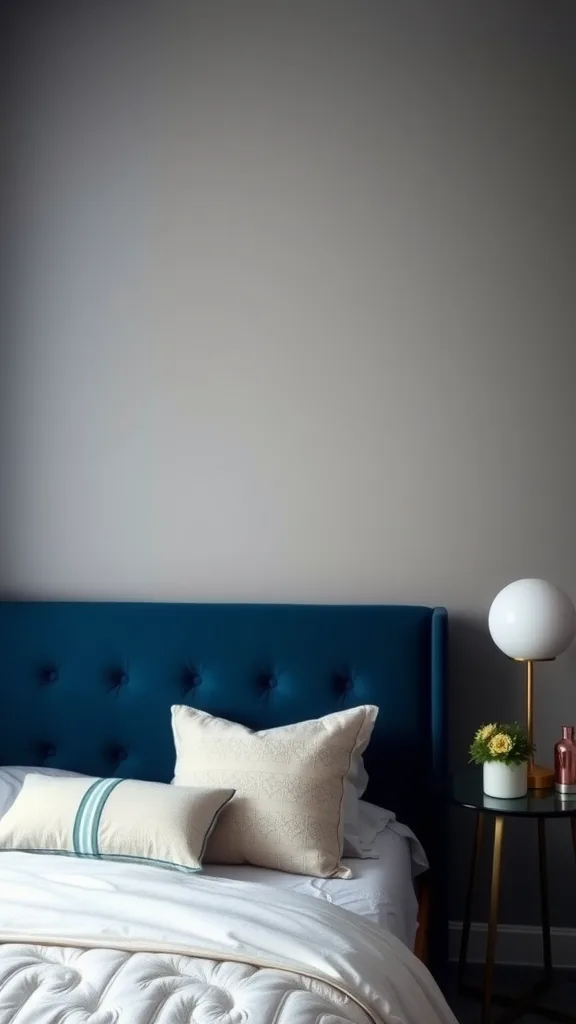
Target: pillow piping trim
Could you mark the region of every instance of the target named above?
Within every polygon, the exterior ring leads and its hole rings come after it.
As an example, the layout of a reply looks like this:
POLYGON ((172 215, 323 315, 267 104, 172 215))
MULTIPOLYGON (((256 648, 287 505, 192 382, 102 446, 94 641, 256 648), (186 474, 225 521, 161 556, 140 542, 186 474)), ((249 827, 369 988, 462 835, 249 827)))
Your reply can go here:
MULTIPOLYGON (((235 796, 236 790, 232 790, 230 794, 222 803, 219 808, 215 811, 205 835, 198 857, 198 859, 201 865, 209 839, 214 829, 220 815, 222 811, 235 796)), ((201 866, 200 866, 199 870, 203 870, 201 866)))
POLYGON ((136 855, 122 854, 100 854, 78 853, 66 850, 42 849, 12 847, 0 849, 0 854, 12 853, 16 852, 37 855, 52 855, 91 860, 127 862, 148 864, 187 873, 197 873, 202 871, 201 864, 197 867, 191 867, 173 862, 155 858, 140 857, 136 855))

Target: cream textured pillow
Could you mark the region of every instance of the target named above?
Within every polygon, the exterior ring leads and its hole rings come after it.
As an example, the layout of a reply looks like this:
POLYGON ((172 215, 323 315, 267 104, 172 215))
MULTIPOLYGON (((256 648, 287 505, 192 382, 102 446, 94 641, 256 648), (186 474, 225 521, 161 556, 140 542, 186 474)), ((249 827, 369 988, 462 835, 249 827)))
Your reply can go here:
POLYGON ((225 808, 209 841, 205 859, 207 863, 250 864, 273 869, 322 877, 351 877, 351 872, 340 864, 343 845, 343 809, 346 778, 356 751, 366 746, 378 712, 375 706, 364 706, 332 714, 319 719, 258 732, 186 706, 173 706, 172 723, 177 757, 174 782, 176 786, 231 786, 236 792, 234 800, 225 808))
POLYGON ((20 793, 0 822, 0 850, 14 850, 149 863, 185 871, 199 871, 208 837, 221 810, 234 794, 234 788, 215 790, 192 788, 176 789, 169 785, 128 779, 81 777, 51 777, 29 774, 25 779, 20 793))

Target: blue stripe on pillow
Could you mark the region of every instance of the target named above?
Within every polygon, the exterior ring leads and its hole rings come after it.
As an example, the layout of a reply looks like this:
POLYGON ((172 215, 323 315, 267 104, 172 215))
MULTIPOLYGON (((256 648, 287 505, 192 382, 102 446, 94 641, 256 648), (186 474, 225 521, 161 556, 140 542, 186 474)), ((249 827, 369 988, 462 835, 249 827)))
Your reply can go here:
POLYGON ((72 837, 74 852, 78 855, 85 855, 97 857, 100 855, 98 839, 98 833, 103 810, 110 793, 124 780, 115 778, 105 778, 96 780, 84 795, 81 801, 75 818, 72 837))

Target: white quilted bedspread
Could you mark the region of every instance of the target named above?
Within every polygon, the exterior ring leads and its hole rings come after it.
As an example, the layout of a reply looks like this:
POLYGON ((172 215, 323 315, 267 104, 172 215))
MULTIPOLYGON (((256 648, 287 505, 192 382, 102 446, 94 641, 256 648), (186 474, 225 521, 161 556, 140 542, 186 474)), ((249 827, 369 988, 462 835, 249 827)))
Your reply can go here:
POLYGON ((18 1024, 93 1024, 257 1024, 349 1024, 367 1024, 369 1019, 353 1000, 326 984, 282 971, 259 968, 244 964, 206 960, 165 953, 133 953, 111 950, 81 950, 73 948, 7 944, 0 949, 0 1023, 9 1024, 17 1014, 18 1024))
POLYGON ((252 883, 181 874, 154 867, 11 852, 0 853, 0 1024, 236 1024, 457 1024, 429 973, 397 938, 353 914, 320 901, 252 883))

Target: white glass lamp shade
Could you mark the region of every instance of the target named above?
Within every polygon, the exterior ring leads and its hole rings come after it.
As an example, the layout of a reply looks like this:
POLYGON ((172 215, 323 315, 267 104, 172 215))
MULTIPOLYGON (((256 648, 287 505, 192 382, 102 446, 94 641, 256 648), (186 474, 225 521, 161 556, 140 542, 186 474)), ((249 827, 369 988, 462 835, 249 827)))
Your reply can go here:
POLYGON ((520 579, 506 586, 495 598, 489 612, 489 630, 496 645, 509 657, 526 660, 541 660, 554 658, 563 652, 571 643, 576 632, 576 610, 570 597, 555 585, 540 579, 520 579))

